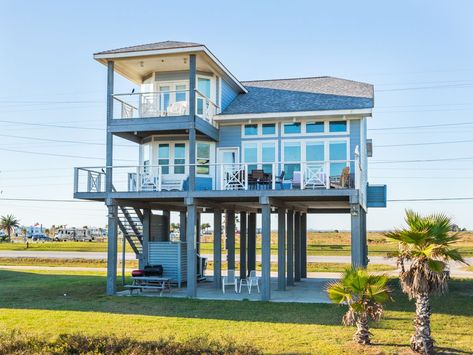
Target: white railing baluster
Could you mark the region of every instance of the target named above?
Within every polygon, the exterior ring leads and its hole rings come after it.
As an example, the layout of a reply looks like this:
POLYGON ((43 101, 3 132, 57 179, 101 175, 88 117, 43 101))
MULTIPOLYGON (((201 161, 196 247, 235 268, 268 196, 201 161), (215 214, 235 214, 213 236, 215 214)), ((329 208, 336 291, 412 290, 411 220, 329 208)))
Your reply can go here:
POLYGON ((162 191, 162 167, 161 164, 158 168, 158 191, 162 191))
POLYGON ((305 168, 306 168, 304 163, 302 162, 301 163, 300 181, 300 189, 303 190, 304 188, 305 174, 305 170, 304 172, 305 168))
POLYGON ((276 188, 276 163, 272 163, 272 190, 275 190, 276 188))
POLYGON ((247 190, 248 190, 248 164, 244 164, 244 181, 245 179, 244 184, 244 189, 247 190))
POLYGON ((324 170, 326 189, 330 189, 330 163, 329 161, 325 161, 324 164, 324 170))

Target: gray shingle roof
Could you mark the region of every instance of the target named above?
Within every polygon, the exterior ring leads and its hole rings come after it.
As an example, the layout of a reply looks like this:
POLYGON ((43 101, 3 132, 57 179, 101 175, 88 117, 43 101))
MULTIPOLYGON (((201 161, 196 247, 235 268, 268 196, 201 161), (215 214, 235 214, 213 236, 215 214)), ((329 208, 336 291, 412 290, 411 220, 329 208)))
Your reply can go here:
POLYGON ((241 82, 248 90, 248 94, 240 94, 221 114, 240 114, 307 111, 354 109, 372 108, 374 103, 373 94, 373 86, 370 84, 331 77, 314 77, 310 78, 284 79, 241 82))
POLYGON ((202 46, 204 45, 196 43, 191 42, 169 41, 164 41, 155 43, 139 45, 110 50, 95 53, 95 55, 115 54, 138 51, 147 51, 156 50, 171 49, 191 47, 202 46))

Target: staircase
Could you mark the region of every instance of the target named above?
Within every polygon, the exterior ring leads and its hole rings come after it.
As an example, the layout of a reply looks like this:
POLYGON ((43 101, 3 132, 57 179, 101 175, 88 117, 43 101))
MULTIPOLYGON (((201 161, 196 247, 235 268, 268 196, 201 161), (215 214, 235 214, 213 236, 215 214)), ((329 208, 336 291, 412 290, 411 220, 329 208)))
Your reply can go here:
POLYGON ((143 251, 142 244, 143 222, 143 217, 140 210, 131 207, 125 206, 118 206, 118 225, 124 237, 128 242, 132 248, 138 258, 139 258, 143 251))

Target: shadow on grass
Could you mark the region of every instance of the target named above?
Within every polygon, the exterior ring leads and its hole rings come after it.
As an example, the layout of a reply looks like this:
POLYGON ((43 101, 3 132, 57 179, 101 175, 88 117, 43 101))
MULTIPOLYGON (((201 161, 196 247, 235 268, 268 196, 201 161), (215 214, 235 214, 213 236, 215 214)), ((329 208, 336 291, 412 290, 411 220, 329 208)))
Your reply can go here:
MULTIPOLYGON (((327 304, 314 304, 229 301, 209 301, 172 298, 128 297, 110 297, 105 295, 105 276, 76 274, 46 274, 22 272, 9 270, 0 270, 0 308, 19 309, 33 309, 67 311, 102 312, 121 314, 133 314, 157 316, 264 322, 331 325, 341 325, 341 319, 345 311, 344 307, 327 304)), ((473 316, 473 303, 471 299, 473 292, 473 280, 451 280, 450 294, 432 299, 433 312, 454 315, 473 316)), ((414 301, 408 301, 399 289, 397 280, 391 280, 391 286, 395 302, 387 305, 387 310, 414 312, 414 301)))

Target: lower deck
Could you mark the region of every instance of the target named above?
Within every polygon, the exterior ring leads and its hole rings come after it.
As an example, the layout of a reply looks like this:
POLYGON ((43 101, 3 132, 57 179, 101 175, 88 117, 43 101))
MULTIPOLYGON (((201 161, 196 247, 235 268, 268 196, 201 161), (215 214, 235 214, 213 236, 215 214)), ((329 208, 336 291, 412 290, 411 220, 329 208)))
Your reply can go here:
MULTIPOLYGON (((317 277, 317 273, 309 273, 308 278, 304 279, 292 286, 287 286, 285 290, 279 290, 278 285, 277 274, 273 273, 271 279, 271 302, 322 303, 330 303, 325 290, 326 286, 336 278, 330 278, 325 275, 317 277)), ((261 295, 254 286, 249 294, 247 287, 242 287, 241 293, 236 293, 231 287, 226 289, 224 294, 221 288, 216 288, 213 277, 209 277, 204 281, 199 282, 197 286, 197 293, 195 298, 205 300, 220 300, 243 301, 261 301, 261 295)), ((160 297, 187 298, 188 296, 185 288, 172 288, 171 292, 166 292, 161 295, 158 291, 146 290, 140 292, 134 291, 132 295, 128 290, 118 292, 118 296, 127 296, 160 297)))

